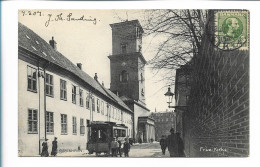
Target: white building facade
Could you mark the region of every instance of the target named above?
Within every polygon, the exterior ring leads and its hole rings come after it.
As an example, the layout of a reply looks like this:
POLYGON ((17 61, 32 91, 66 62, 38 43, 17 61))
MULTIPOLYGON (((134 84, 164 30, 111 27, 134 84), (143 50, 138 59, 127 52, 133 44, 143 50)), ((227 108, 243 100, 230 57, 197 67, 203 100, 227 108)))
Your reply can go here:
POLYGON ((97 77, 94 79, 81 70, 81 64, 75 65, 56 50, 56 42, 52 39, 49 44, 36 34, 25 26, 19 23, 18 56, 18 67, 19 71, 18 80, 18 132, 19 156, 38 156, 41 151, 41 144, 46 138, 48 139, 49 153, 51 152, 51 143, 56 136, 58 139, 58 152, 69 151, 82 150, 86 149, 86 144, 90 136, 90 132, 87 125, 94 121, 106 121, 115 122, 118 124, 123 124, 128 127, 127 136, 133 137, 133 112, 126 106, 122 100, 98 82, 97 77))

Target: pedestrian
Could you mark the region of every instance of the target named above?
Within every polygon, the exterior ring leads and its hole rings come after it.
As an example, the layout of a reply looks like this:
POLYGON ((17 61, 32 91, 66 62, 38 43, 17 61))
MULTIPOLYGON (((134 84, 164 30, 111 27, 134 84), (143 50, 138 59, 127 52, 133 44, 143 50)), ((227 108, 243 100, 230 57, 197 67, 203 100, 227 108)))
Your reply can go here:
POLYGON ((178 131, 176 134, 177 141, 178 151, 178 157, 185 157, 184 150, 184 144, 182 138, 181 139, 180 134, 178 131))
POLYGON ((167 140, 167 144, 170 155, 170 157, 177 157, 178 155, 178 150, 176 136, 174 132, 174 129, 172 128, 171 127, 170 132, 171 133, 168 137, 167 140))
POLYGON ((129 157, 130 145, 128 140, 126 138, 125 141, 123 148, 125 156, 125 157, 129 157))
POLYGON ((112 157, 115 157, 113 156, 117 157, 117 153, 118 143, 116 140, 116 138, 113 138, 113 141, 111 143, 112 157))
POLYGON ((41 156, 44 157, 48 157, 49 156, 48 149, 48 144, 47 143, 48 139, 44 139, 46 140, 42 143, 42 149, 41 156))
POLYGON ((117 151, 120 156, 121 157, 122 157, 121 148, 122 144, 120 140, 117 138, 118 146, 117 151))
POLYGON ((57 152, 57 136, 56 138, 55 136, 54 141, 52 141, 52 150, 51 155, 56 156, 57 152))
POLYGON ((163 156, 164 154, 165 156, 165 151, 167 147, 167 141, 165 136, 163 134, 162 137, 160 141, 161 148, 163 156))
POLYGON ((139 144, 142 144, 142 139, 140 137, 138 140, 139 144))

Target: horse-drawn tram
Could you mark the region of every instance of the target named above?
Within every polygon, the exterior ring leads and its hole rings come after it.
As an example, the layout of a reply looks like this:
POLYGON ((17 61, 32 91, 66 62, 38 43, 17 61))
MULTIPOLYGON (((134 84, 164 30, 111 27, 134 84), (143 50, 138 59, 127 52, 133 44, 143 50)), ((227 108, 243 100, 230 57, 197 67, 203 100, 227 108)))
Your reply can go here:
POLYGON ((117 140, 120 140, 122 144, 125 142, 125 137, 126 139, 127 134, 126 134, 128 127, 123 124, 117 124, 113 122, 107 122, 95 121, 88 125, 89 128, 90 126, 90 132, 91 134, 90 139, 87 144, 87 149, 89 152, 89 154, 93 154, 95 151, 96 155, 97 155, 101 153, 106 153, 104 154, 110 155, 111 153, 111 143, 113 139, 113 138, 117 138, 117 140))

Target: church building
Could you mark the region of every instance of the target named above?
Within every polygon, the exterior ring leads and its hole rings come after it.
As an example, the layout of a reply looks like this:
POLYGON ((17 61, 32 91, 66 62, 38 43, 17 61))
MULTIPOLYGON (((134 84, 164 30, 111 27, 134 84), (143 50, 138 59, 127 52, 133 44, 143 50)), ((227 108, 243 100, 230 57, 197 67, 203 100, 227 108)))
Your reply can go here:
POLYGON ((150 110, 146 107, 145 96, 145 67, 146 61, 142 53, 142 35, 144 32, 138 20, 134 20, 111 24, 112 32, 112 55, 108 56, 110 60, 110 64, 111 80, 110 90, 119 96, 130 109, 134 112, 133 124, 133 132, 135 140, 140 140, 140 139, 144 142, 148 142, 155 139, 155 135, 154 120, 149 116, 150 110))

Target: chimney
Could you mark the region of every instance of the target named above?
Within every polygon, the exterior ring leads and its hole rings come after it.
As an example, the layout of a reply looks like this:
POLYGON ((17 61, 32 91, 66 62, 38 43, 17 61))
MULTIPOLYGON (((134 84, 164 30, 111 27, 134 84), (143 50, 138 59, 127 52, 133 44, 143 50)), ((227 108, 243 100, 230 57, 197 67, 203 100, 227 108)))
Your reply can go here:
POLYGON ((116 94, 119 98, 119 92, 117 90, 116 94))
POLYGON ((57 44, 55 40, 54 41, 54 37, 51 38, 53 39, 49 41, 49 43, 56 51, 57 49, 56 44, 57 44))
POLYGON ((81 70, 82 70, 82 64, 81 63, 77 63, 77 67, 81 70))
POLYGON ((97 82, 98 81, 98 77, 96 72, 94 78, 97 82))
POLYGON ((104 82, 102 80, 102 85, 104 88, 104 82))

